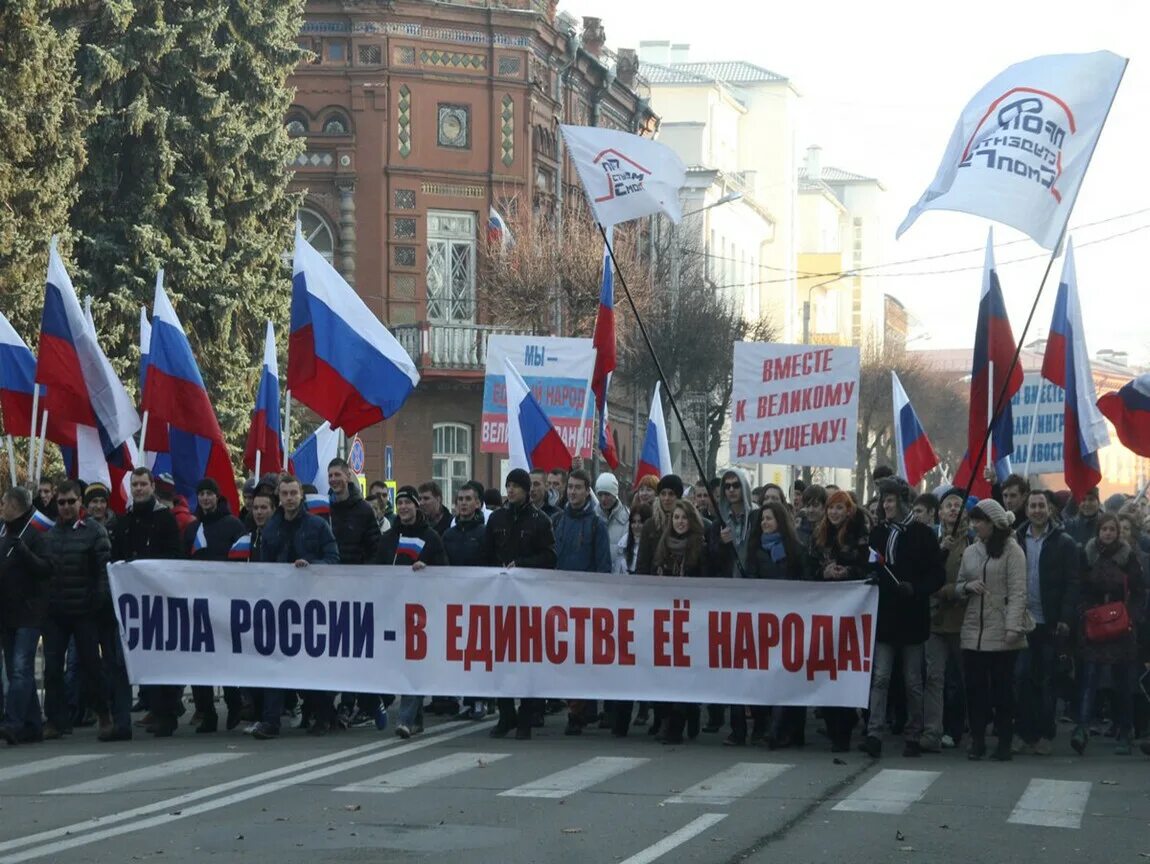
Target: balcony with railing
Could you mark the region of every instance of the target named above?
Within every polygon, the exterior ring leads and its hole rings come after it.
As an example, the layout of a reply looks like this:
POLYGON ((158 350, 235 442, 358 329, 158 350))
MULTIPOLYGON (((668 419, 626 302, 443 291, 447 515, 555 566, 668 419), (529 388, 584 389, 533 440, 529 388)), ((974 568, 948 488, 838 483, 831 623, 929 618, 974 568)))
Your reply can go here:
POLYGON ((443 323, 423 321, 414 324, 398 325, 391 328, 395 337, 413 359, 421 372, 463 373, 482 374, 486 365, 488 339, 493 335, 536 336, 530 329, 468 323, 443 323))

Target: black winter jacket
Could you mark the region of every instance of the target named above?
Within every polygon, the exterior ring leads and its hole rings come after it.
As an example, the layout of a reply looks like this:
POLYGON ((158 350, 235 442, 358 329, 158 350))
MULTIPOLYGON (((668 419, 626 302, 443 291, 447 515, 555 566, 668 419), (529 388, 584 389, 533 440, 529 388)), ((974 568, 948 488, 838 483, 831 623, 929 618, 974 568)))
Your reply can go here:
POLYGON ((374 512, 369 504, 363 499, 357 483, 349 483, 348 488, 349 496, 340 502, 332 498, 330 505, 330 522, 339 550, 341 564, 365 564, 373 561, 380 541, 380 531, 374 512))
POLYGON ((386 565, 410 565, 418 561, 430 566, 446 566, 449 562, 442 540, 438 534, 427 522, 422 511, 417 511, 415 523, 406 526, 397 518, 390 529, 381 536, 376 552, 375 563, 386 565), (401 547, 402 540, 410 541, 401 547))
POLYGON ((933 531, 910 515, 898 523, 883 522, 873 527, 869 539, 870 547, 883 556, 885 564, 877 565, 876 579, 880 590, 876 634, 877 641, 898 645, 919 645, 930 638, 931 597, 945 582, 944 560, 933 531), (912 587, 908 596, 894 580, 912 587))
POLYGON ((229 551, 238 539, 248 532, 242 522, 230 513, 230 507, 226 499, 221 497, 215 510, 206 515, 198 508, 196 512, 197 519, 186 527, 183 536, 183 543, 189 557, 196 560, 213 561, 228 561, 229 551), (194 552, 195 538, 202 524, 207 546, 194 552))
POLYGON ((59 520, 46 535, 48 553, 52 568, 49 607, 51 613, 76 616, 108 611, 112 602, 107 577, 107 567, 110 557, 111 543, 103 526, 94 521, 80 519, 70 525, 59 520))
POLYGON ((493 512, 488 519, 484 541, 483 561, 486 565, 502 567, 513 563, 519 567, 542 569, 554 569, 556 562, 555 540, 552 522, 547 516, 528 502, 515 505, 509 504, 493 512))
POLYGON ((25 529, 33 511, 30 510, 18 519, 3 526, 0 535, 0 628, 11 630, 22 628, 42 628, 48 607, 50 581, 52 570, 45 534, 31 528, 25 529))
MULTIPOLYGON (((1073 629, 1078 618, 1078 602, 1080 575, 1087 567, 1084 551, 1066 530, 1052 524, 1039 555, 1039 587, 1044 621, 1046 626, 1053 627, 1058 623, 1065 623, 1073 629)), ((1029 526, 1025 526, 1016 532, 1016 539, 1025 554, 1027 550, 1026 536, 1029 526)))
POLYGON ((340 555, 330 524, 323 518, 306 512, 302 505, 295 519, 287 520, 281 507, 275 511, 261 532, 258 561, 274 563, 291 563, 297 560, 305 560, 311 563, 340 564, 340 555))
POLYGON ((153 498, 148 501, 135 503, 125 514, 118 518, 113 528, 112 541, 112 560, 134 561, 140 559, 172 559, 185 557, 187 551, 183 546, 179 527, 175 516, 171 510, 158 503, 157 499, 153 498))
POLYGON ((442 537, 448 561, 451 566, 482 566, 486 563, 483 558, 486 526, 482 513, 476 513, 470 520, 457 520, 442 537))

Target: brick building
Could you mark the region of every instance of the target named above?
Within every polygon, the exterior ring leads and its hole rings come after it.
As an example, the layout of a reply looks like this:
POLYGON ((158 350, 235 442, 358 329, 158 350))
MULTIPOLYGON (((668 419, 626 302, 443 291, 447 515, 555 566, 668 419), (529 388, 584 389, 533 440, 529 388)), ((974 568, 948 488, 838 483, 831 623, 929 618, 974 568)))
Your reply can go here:
POLYGON ((487 315, 476 285, 487 262, 484 240, 490 206, 513 216, 530 202, 534 218, 552 218, 558 194, 583 195, 573 170, 563 157, 558 125, 565 122, 653 133, 658 120, 634 90, 638 65, 633 51, 610 56, 600 20, 559 15, 549 0, 504 0, 497 9, 478 2, 343 2, 318 0, 307 3, 300 43, 315 55, 294 74, 295 102, 286 121, 293 133, 307 137, 306 151, 296 162, 296 185, 307 192, 302 227, 312 243, 330 259, 415 359, 423 380, 404 408, 388 422, 361 433, 367 454, 366 473, 371 479, 383 475, 383 444, 394 446, 395 479, 401 483, 437 479, 448 495, 470 477, 499 486, 502 457, 478 452, 486 340, 490 334, 511 332, 487 315))

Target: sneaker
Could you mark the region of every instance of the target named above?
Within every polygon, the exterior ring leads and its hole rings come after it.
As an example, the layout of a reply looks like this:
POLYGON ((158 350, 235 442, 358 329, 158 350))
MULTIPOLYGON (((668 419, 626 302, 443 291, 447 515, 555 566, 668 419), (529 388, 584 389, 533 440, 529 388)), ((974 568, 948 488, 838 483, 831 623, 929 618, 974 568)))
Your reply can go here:
POLYGON ((1071 746, 1079 756, 1083 754, 1087 746, 1089 738, 1088 730, 1084 726, 1079 726, 1075 728, 1070 741, 1071 746))
POLYGON ((463 705, 453 718, 455 720, 468 720, 473 719, 474 711, 474 705, 463 705))
POLYGON ((349 724, 351 728, 365 728, 374 725, 374 717, 362 711, 357 711, 350 720, 349 724))
POLYGON ((1053 749, 1053 743, 1050 739, 1040 738, 1035 744, 1033 750, 1035 755, 1042 756, 1048 756, 1052 755, 1053 749))
POLYGON ((248 735, 252 735, 260 725, 259 721, 251 723, 243 729, 243 734, 248 735))
POLYGON ((280 729, 267 723, 260 722, 255 724, 251 732, 253 739, 260 740, 268 740, 279 737, 280 729))
POLYGON ((1011 748, 1012 753, 1020 755, 1035 755, 1035 745, 1029 743, 1019 736, 1015 736, 1011 748))
POLYGON ((951 735, 944 734, 940 741, 942 749, 954 749, 957 747, 957 743, 951 735))
POLYGON ((402 739, 406 739, 410 738, 412 733, 410 728, 405 724, 396 725, 395 734, 402 739))
POLYGON ((471 719, 477 721, 485 719, 488 713, 486 703, 478 700, 474 704, 471 719))
POLYGON ((381 703, 380 707, 376 710, 374 721, 376 729, 383 732, 387 727, 388 723, 388 709, 381 703))
POLYGON ((877 736, 867 736, 859 745, 859 750, 864 753, 873 758, 877 758, 881 757, 882 749, 882 742, 877 736))

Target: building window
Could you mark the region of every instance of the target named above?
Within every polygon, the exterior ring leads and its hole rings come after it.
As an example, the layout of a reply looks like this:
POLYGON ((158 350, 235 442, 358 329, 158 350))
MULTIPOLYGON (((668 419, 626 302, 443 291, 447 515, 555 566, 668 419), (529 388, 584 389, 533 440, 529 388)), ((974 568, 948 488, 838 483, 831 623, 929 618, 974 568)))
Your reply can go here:
POLYGON ((504 77, 520 77, 522 66, 521 58, 517 56, 503 55, 498 58, 498 75, 504 77))
POLYGON ((468 425, 448 423, 433 425, 432 478, 442 489, 444 506, 451 509, 457 493, 471 479, 472 447, 472 430, 468 425))
POLYGON ((440 103, 438 107, 438 127, 437 142, 439 146, 457 149, 467 149, 470 145, 470 110, 468 106, 440 103))
POLYGON ((410 46, 398 46, 393 51, 393 62, 400 65, 414 65, 416 61, 416 55, 415 48, 410 46))
POLYGON ((328 61, 335 63, 344 63, 347 59, 347 45, 345 41, 341 40, 333 40, 326 44, 328 61))
POLYGON ((358 48, 358 65, 375 66, 381 65, 381 46, 377 45, 360 45, 358 48))
POLYGON ((330 263, 334 263, 334 234, 326 219, 316 211, 306 208, 301 208, 298 212, 303 237, 330 263))
POLYGON ((415 190, 405 189, 395 189, 393 195, 394 206, 396 209, 413 210, 416 206, 416 195, 415 190))
POLYGON ((430 211, 427 217, 427 269, 426 276, 428 321, 435 323, 475 323, 476 237, 476 217, 474 213, 447 211, 430 211))
POLYGON ((395 266, 408 267, 414 267, 416 264, 416 249, 412 246, 396 246, 394 249, 393 258, 395 266))
POLYGON ((347 134, 349 130, 347 119, 340 114, 336 113, 328 116, 322 127, 325 134, 342 135, 347 134))
POLYGON ((413 217, 396 217, 393 222, 393 238, 401 240, 414 240, 416 235, 417 225, 417 220, 413 217))
POLYGON ((306 135, 308 131, 308 125, 307 120, 302 114, 294 113, 289 116, 285 125, 289 135, 296 136, 306 135))

